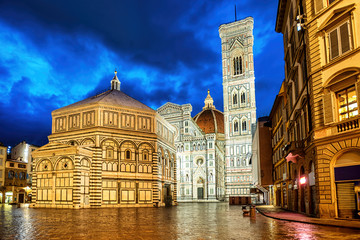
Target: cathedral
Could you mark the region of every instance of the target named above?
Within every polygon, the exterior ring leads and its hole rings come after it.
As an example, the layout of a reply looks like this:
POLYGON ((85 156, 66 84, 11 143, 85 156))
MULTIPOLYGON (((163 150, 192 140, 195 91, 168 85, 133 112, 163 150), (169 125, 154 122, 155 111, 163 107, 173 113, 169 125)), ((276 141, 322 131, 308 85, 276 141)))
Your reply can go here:
POLYGON ((223 86, 224 113, 216 109, 209 91, 202 111, 191 118, 192 108, 191 104, 178 105, 173 103, 167 103, 158 109, 158 113, 162 116, 176 128, 175 143, 177 154, 177 184, 177 196, 179 202, 186 201, 196 202, 201 201, 216 201, 227 200, 231 197, 253 197, 249 190, 254 187, 252 183, 252 131, 256 122, 255 85, 253 54, 253 17, 219 26, 222 50, 223 86))
POLYGON ((251 197, 252 179, 252 129, 256 122, 256 117, 253 51, 253 18, 249 17, 243 20, 221 25, 219 29, 222 49, 223 89, 224 113, 216 109, 214 102, 209 90, 204 102, 203 110, 192 117, 192 104, 179 105, 174 103, 166 103, 156 111, 120 91, 120 83, 116 74, 111 81, 111 89, 100 94, 61 108, 52 112, 52 134, 48 137, 50 142, 32 153, 34 160, 32 195, 32 207, 67 208, 164 206, 175 205, 179 202, 214 202, 227 200, 231 197, 251 197))
POLYGON ((115 75, 111 82, 111 89, 100 94, 61 108, 52 112, 52 133, 49 137, 49 143, 39 148, 32 153, 34 160, 34 165, 31 207, 64 208, 119 207, 163 206, 177 204, 176 165, 176 154, 174 144, 175 128, 171 125, 152 109, 120 91, 120 84, 115 71, 115 75))
POLYGON ((205 100, 203 110, 193 118, 191 116, 192 108, 191 104, 178 105, 173 103, 167 103, 158 109, 158 113, 174 126, 176 130, 175 141, 175 145, 177 152, 177 167, 178 171, 177 180, 178 186, 177 200, 180 202, 188 202, 217 201, 225 199, 225 179, 224 156, 224 117, 223 113, 216 109, 209 91, 205 100))

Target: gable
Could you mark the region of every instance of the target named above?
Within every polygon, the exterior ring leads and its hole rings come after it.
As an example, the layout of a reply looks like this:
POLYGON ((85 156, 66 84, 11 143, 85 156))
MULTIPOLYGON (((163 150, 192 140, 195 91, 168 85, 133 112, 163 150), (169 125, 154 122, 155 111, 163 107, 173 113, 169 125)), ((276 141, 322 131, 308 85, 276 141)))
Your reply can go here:
POLYGON ((238 48, 243 48, 245 44, 245 40, 244 36, 240 36, 232 40, 232 42, 230 42, 230 48, 228 49, 232 50, 238 48))
POLYGON ((76 154, 78 151, 78 146, 76 146, 64 144, 57 142, 51 142, 39 148, 32 152, 32 156, 35 158, 40 157, 57 154, 61 153, 62 154, 76 154))
POLYGON ((339 21, 339 20, 347 15, 349 15, 351 11, 355 9, 355 4, 351 4, 342 8, 334 10, 330 16, 321 24, 318 30, 318 32, 320 32, 327 28, 329 28, 331 27, 339 21))
POLYGON ((161 115, 164 115, 177 113, 181 114, 182 112, 182 107, 179 105, 172 103, 169 102, 165 104, 159 108, 158 108, 157 112, 161 115))

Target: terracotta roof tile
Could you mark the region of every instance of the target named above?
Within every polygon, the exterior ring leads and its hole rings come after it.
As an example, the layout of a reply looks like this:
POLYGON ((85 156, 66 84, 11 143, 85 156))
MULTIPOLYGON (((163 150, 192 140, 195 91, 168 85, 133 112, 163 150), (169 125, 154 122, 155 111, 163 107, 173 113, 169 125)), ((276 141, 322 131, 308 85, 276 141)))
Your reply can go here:
POLYGON ((154 111, 153 109, 149 107, 135 99, 129 96, 121 91, 115 90, 109 90, 107 91, 97 95, 80 101, 69 105, 58 109, 54 111, 69 109, 75 107, 79 107, 83 105, 87 105, 91 104, 100 103, 112 105, 124 106, 125 107, 136 108, 146 110, 150 110, 154 111))

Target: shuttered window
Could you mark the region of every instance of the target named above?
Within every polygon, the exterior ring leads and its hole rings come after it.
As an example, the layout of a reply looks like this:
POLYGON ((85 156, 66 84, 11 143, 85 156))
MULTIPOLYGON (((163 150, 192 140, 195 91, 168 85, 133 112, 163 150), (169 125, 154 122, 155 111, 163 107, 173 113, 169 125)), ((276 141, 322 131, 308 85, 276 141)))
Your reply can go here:
POLYGON ((330 56, 330 60, 331 60, 351 50, 351 45, 349 27, 349 22, 345 22, 345 23, 341 25, 337 28, 333 30, 329 33, 330 56))
POLYGON ((339 56, 338 42, 337 29, 333 30, 335 31, 330 32, 330 59, 332 59, 338 56, 339 56))
POLYGON ((342 49, 342 53, 344 53, 350 50, 349 32, 348 29, 348 23, 344 23, 340 28, 341 44, 342 49))
POLYGON ((314 0, 315 4, 314 2, 315 8, 316 13, 320 11, 323 7, 323 0, 314 0))
POLYGON ((333 109, 332 99, 331 92, 330 92, 323 95, 323 106, 324 118, 324 122, 325 124, 329 124, 333 122, 334 122, 334 118, 333 109))

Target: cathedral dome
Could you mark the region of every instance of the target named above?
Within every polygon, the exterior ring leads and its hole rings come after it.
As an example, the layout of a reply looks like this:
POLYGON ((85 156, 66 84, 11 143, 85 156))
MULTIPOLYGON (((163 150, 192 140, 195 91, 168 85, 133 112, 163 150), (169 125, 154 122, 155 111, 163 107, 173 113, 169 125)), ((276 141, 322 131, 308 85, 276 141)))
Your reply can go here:
POLYGON ((204 132, 205 134, 212 133, 220 133, 224 134, 224 117, 223 113, 216 109, 214 105, 213 106, 213 101, 208 89, 208 94, 206 99, 205 100, 205 105, 203 108, 203 110, 194 117, 194 120, 197 124, 204 132))

